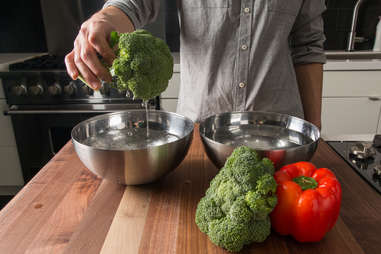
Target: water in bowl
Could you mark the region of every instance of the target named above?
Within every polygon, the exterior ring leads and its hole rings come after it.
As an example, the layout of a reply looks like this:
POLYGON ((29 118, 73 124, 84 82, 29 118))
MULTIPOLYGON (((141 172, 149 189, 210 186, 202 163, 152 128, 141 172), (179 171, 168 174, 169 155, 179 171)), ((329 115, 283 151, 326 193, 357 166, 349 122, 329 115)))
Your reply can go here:
POLYGON ((169 143, 180 139, 181 138, 173 134, 169 133, 165 130, 149 129, 149 136, 147 136, 147 128, 135 128, 133 129, 111 129, 102 133, 97 134, 97 136, 89 137, 83 141, 83 144, 97 148, 103 149, 122 150, 129 150, 144 149, 161 145, 169 143))
POLYGON ((218 128, 212 136, 212 139, 220 143, 233 146, 235 147, 243 145, 259 150, 270 150, 291 148, 307 144, 313 142, 313 140, 299 132, 277 126, 263 125, 241 125, 237 126, 230 126, 218 128))

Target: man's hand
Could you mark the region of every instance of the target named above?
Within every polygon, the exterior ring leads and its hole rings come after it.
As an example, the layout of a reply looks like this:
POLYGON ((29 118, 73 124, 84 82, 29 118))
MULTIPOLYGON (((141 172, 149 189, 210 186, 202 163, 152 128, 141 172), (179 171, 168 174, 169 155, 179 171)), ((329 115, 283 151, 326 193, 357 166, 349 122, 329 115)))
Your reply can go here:
POLYGON ((323 71, 323 64, 317 63, 311 63, 313 64, 296 65, 295 68, 298 85, 303 107, 305 119, 306 120, 316 125, 321 130, 321 115, 322 93, 323 71))
POLYGON ((93 89, 100 89, 101 84, 100 80, 111 81, 111 76, 108 70, 103 66, 98 57, 97 53, 102 57, 106 64, 111 65, 116 56, 113 51, 109 46, 108 42, 111 31, 126 32, 130 32, 134 31, 133 25, 129 18, 119 9, 115 7, 108 7, 93 15, 90 19, 83 23, 74 43, 74 49, 64 58, 68 73, 72 79, 77 79, 80 73, 87 83, 91 85, 93 89))

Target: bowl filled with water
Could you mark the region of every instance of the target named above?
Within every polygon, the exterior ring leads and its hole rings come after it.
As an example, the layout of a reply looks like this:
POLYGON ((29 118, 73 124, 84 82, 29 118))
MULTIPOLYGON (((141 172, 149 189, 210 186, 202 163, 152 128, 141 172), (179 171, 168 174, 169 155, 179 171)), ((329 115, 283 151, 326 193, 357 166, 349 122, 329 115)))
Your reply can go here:
POLYGON ((273 161, 276 168, 298 161, 307 161, 311 159, 316 150, 320 136, 320 131, 316 126, 309 122, 299 118, 284 114, 268 112, 253 111, 251 112, 231 112, 214 115, 207 118, 200 123, 200 135, 206 152, 211 161, 219 168, 223 166, 227 158, 236 147, 244 145, 255 149, 261 157, 267 157, 273 161))
POLYGON ((101 177, 121 184, 132 185, 144 184, 152 182, 162 177, 176 168, 182 161, 185 157, 189 149, 193 136, 194 123, 189 119, 185 117, 174 113, 161 111, 129 110, 97 116, 84 121, 73 128, 72 133, 72 140, 76 153, 85 166, 91 171, 101 177))

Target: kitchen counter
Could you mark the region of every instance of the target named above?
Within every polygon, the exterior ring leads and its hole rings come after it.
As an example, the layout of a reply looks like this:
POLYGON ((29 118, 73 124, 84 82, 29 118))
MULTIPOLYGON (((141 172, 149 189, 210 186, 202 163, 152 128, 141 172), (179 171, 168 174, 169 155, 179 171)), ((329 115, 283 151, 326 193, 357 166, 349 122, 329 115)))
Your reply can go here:
MULTIPOLYGON (((81 164, 70 142, 34 177, 0 213, 0 253, 7 253, 119 253, 226 253, 221 249, 215 246, 198 229, 194 222, 194 215, 197 203, 217 171, 206 156, 196 129, 195 136, 187 157, 177 169, 157 183, 136 187, 125 187, 102 180, 91 173, 81 164)), ((320 243, 300 244, 288 237, 282 237, 274 233, 262 244, 253 244, 245 248, 244 253, 325 253, 378 253, 381 247, 379 239, 381 235, 381 196, 356 174, 325 142, 321 142, 312 161, 319 167, 328 167, 335 172, 342 185, 343 196, 340 216, 335 226, 320 243)))
POLYGON ((371 59, 367 60, 363 59, 361 60, 357 59, 345 60, 338 60, 328 59, 326 63, 323 66, 324 71, 349 71, 370 70, 381 70, 381 60, 379 59, 371 59))

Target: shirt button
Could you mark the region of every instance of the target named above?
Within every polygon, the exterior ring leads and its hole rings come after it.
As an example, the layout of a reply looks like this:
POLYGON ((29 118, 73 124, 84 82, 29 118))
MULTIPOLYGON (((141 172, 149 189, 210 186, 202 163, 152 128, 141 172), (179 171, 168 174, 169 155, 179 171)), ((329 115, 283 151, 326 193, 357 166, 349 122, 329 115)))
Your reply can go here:
POLYGON ((244 7, 244 12, 247 13, 251 12, 250 11, 250 8, 246 7, 245 9, 244 7))
POLYGON ((241 46, 242 51, 243 50, 246 50, 248 48, 247 45, 246 46, 245 44, 241 46))
POLYGON ((245 86, 245 83, 241 82, 240 84, 239 82, 239 87, 242 88, 246 87, 245 86))

